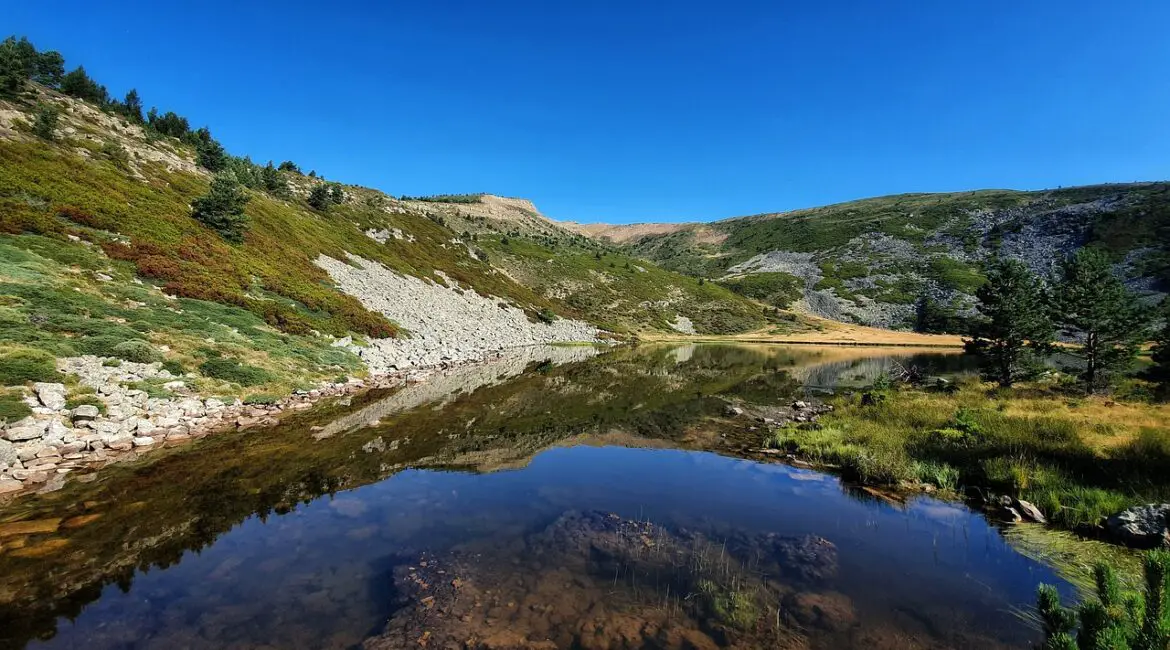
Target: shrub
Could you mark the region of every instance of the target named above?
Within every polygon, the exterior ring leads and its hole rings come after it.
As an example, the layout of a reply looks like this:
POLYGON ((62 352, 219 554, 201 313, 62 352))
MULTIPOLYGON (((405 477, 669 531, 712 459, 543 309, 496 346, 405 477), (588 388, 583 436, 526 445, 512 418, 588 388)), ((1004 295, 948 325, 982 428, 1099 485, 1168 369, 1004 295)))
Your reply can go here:
POLYGON ((31 408, 24 401, 20 395, 16 393, 0 393, 0 421, 13 422, 20 420, 32 414, 31 408))
POLYGON ((277 403, 280 397, 267 393, 254 393, 243 398, 243 403, 247 405, 271 405, 277 403))
POLYGON ((960 474, 958 469, 946 463, 927 461, 914 461, 913 466, 914 472, 920 482, 932 484, 943 490, 956 490, 959 484, 960 474))
POLYGON ((161 360, 161 354, 151 345, 147 341, 141 340, 132 340, 122 342, 114 346, 113 350, 114 356, 124 360, 139 363, 149 363, 161 360))
POLYGON ((200 365, 199 370, 205 376, 238 384, 242 386, 251 386, 261 384, 272 380, 272 375, 264 369, 244 364, 234 358, 220 357, 215 357, 207 360, 200 365))
POLYGON ((66 408, 71 410, 83 405, 91 405, 97 407, 102 414, 106 414, 106 406, 104 402, 94 394, 83 394, 71 396, 66 403, 66 408))
POLYGON ((181 362, 172 359, 163 361, 161 365, 162 369, 166 370, 171 374, 177 377, 184 375, 186 371, 181 362))
POLYGON ((54 357, 48 353, 37 350, 18 350, 0 355, 0 385, 10 386, 23 384, 27 382, 51 382, 61 380, 61 375, 57 372, 54 357))

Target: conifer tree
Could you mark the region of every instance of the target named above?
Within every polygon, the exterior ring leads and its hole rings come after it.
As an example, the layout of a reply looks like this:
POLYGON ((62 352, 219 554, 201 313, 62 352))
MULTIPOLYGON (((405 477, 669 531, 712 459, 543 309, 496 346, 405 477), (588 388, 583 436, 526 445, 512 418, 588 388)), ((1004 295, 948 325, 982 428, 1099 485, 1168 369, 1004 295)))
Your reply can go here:
POLYGON ((126 94, 122 105, 122 109, 126 116, 136 123, 140 124, 144 123, 142 103, 136 89, 131 89, 126 94))
POLYGON ((1087 390, 1091 392, 1107 386, 1111 376, 1127 368, 1133 361, 1148 332, 1149 313, 1113 272, 1111 261, 1105 251, 1095 248, 1083 248, 1062 263, 1055 295, 1057 320, 1063 331, 1076 338, 1081 345, 1071 352, 1083 361, 1082 380, 1087 390))
POLYGON ((326 212, 332 203, 332 194, 329 187, 325 183, 320 183, 313 186, 310 192, 307 200, 310 206, 319 211, 326 212))
POLYGON ((978 306, 982 316, 974 325, 972 339, 967 342, 967 349, 979 356, 984 376, 1008 388, 1020 379, 1030 376, 1039 364, 1038 355, 1048 351, 1053 335, 1048 300, 1043 283, 1020 260, 1000 259, 993 262, 988 269, 987 281, 977 292, 978 306))
POLYGON ((241 242, 248 226, 248 220, 243 210, 250 198, 233 174, 228 172, 215 175, 208 193, 196 199, 192 205, 192 216, 205 225, 217 231, 224 239, 234 242, 241 242))
POLYGON ((32 128, 33 133, 37 136, 45 140, 54 140, 56 136, 56 132, 59 116, 59 109, 55 106, 48 104, 40 103, 37 107, 32 128))

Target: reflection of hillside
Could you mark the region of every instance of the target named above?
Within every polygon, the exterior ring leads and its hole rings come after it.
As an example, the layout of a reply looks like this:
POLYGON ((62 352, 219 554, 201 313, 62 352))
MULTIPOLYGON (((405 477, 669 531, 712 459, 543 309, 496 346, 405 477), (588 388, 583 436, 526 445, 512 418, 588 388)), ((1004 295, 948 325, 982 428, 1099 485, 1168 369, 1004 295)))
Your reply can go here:
POLYGON ((504 357, 486 363, 461 367, 432 374, 425 381, 408 385, 387 398, 329 422, 316 434, 315 438, 324 438, 364 427, 389 415, 427 404, 437 407, 447 403, 460 394, 469 393, 482 387, 501 383, 517 376, 533 365, 544 363, 550 366, 558 366, 567 363, 583 361, 596 355, 599 349, 591 346, 535 346, 518 349, 504 357))
POLYGON ((792 376, 814 376, 822 366, 849 366, 848 357, 874 358, 874 351, 700 345, 675 348, 660 346, 615 349, 594 358, 592 348, 533 349, 497 362, 434 376, 424 383, 354 398, 354 405, 323 405, 268 431, 217 435, 173 451, 155 454, 138 464, 106 468, 93 483, 72 482, 60 491, 21 501, 0 512, 0 521, 86 518, 86 524, 28 538, 20 556, 10 552, 12 537, 0 538, 6 546, 0 550, 0 646, 18 645, 30 636, 52 633, 57 615, 75 615, 110 582, 130 583, 137 570, 178 563, 186 551, 202 549, 250 516, 287 512, 320 496, 380 481, 407 467, 489 471, 523 466, 536 453, 555 444, 609 444, 699 448, 705 443, 691 436, 721 414, 726 398, 789 401, 798 387, 792 376), (313 430, 333 436, 314 440, 313 430))

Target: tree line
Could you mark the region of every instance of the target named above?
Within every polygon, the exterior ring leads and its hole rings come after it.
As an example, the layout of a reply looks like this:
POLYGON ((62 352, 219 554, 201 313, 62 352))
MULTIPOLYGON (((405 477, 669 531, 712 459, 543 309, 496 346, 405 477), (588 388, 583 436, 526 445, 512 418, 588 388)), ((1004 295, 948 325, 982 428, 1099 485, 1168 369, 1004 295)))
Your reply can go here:
MULTIPOLYGON (((148 139, 171 137, 194 148, 198 165, 215 174, 208 193, 192 202, 192 215, 229 241, 240 242, 249 224, 243 210, 250 197, 243 188, 264 192, 274 197, 286 199, 293 195, 283 173, 303 174, 293 161, 260 165, 247 156, 241 157, 230 155, 206 126, 192 129, 189 119, 172 111, 161 112, 155 106, 146 111, 138 90, 131 88, 121 100, 111 96, 107 88, 91 78, 82 65, 66 73, 64 57, 58 51, 40 51, 25 37, 11 36, 0 42, 0 97, 14 99, 23 96, 30 81, 93 104, 105 112, 119 116, 143 128, 148 139)), ((331 206, 345 202, 345 192, 338 183, 320 183, 313 186, 306 202, 317 211, 327 212, 331 206)), ((60 109, 50 104, 39 104, 33 116, 32 133, 46 140, 55 139, 60 109)), ((316 171, 310 171, 309 178, 317 178, 316 171)))
MULTIPOLYGON (((968 350, 978 355, 984 376, 1004 387, 1035 377, 1044 370, 1044 360, 1057 351, 1078 358, 1078 379, 1088 393, 1108 388, 1120 374, 1131 368, 1141 347, 1150 338, 1157 318, 1153 310, 1143 304, 1113 271, 1112 260, 1106 251, 1093 247, 1084 247, 1061 262, 1054 278, 1047 280, 1034 273, 1018 259, 996 259, 989 264, 986 283, 976 292, 981 315, 973 325, 973 337, 966 342, 968 350), (1065 344, 1057 346, 1058 333, 1064 336, 1065 344)), ((1162 327, 1152 355, 1156 364, 1149 375, 1164 384, 1170 377, 1170 327, 1162 327)))

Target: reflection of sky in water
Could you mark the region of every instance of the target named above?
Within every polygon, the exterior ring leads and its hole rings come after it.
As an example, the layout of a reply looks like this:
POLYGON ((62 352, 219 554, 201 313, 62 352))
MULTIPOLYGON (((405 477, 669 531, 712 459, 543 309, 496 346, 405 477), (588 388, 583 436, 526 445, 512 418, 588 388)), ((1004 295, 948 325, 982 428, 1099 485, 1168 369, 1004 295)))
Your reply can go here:
POLYGON ((810 471, 692 452, 571 446, 542 452, 524 469, 481 475, 410 470, 378 483, 316 500, 287 515, 248 519, 201 553, 188 552, 178 565, 138 575, 127 594, 111 586, 71 624, 63 620, 56 639, 32 647, 89 648, 261 647, 344 648, 379 630, 390 608, 388 571, 394 563, 424 550, 439 550, 474 539, 510 541, 541 528, 568 509, 596 509, 664 524, 709 530, 716 537, 734 530, 823 535, 839 546, 841 571, 835 588, 852 598, 864 617, 913 620, 918 627, 972 626, 1001 631, 1009 640, 1024 642, 1028 632, 1010 609, 1030 606, 1038 581, 1058 582, 1049 570, 1013 552, 991 526, 962 507, 919 498, 902 508, 880 501, 856 499, 844 493, 835 479, 810 471))

